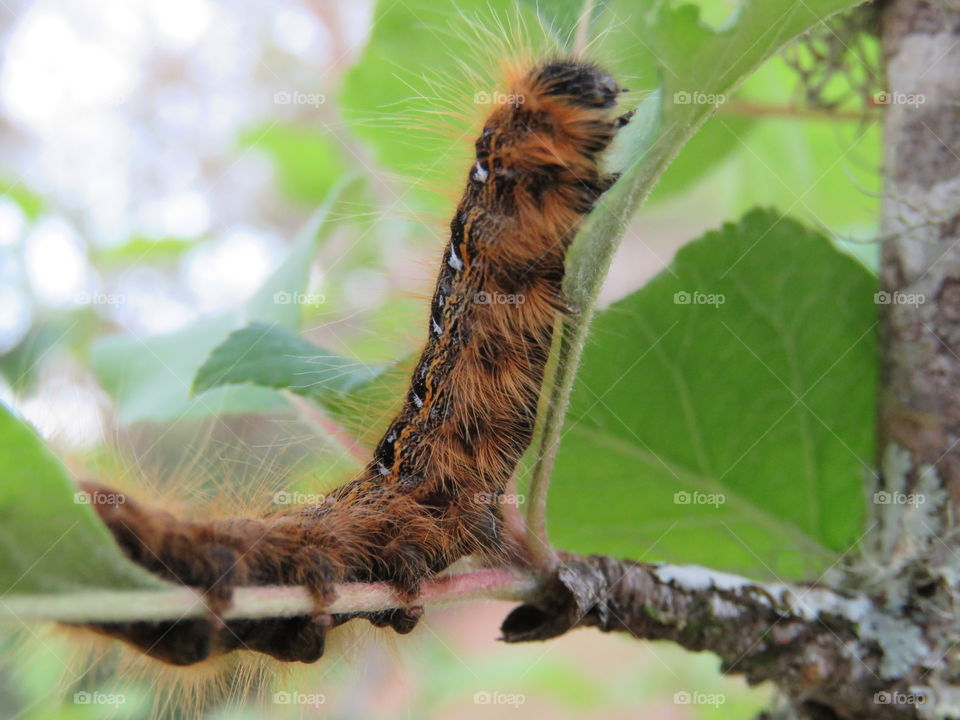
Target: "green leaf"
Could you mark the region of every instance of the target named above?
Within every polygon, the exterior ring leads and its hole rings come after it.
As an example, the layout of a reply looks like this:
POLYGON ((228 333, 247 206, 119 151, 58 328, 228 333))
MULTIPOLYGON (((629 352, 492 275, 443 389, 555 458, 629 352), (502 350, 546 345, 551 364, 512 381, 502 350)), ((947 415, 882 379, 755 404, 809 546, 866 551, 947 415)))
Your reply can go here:
POLYGON ((243 320, 236 313, 198 320, 175 332, 141 339, 135 336, 118 335, 105 338, 94 345, 91 352, 91 365, 99 381, 117 405, 119 422, 124 425, 142 421, 170 422, 221 414, 285 408, 286 403, 274 393, 262 388, 222 388, 199 397, 191 398, 189 392, 193 375, 209 354, 243 320))
POLYGON ((346 394, 375 378, 382 369, 366 366, 342 357, 331 355, 288 330, 272 325, 255 323, 232 333, 210 356, 198 371, 194 383, 194 392, 198 393, 220 385, 246 383, 291 391, 320 400, 346 394))
POLYGON ((763 576, 802 576, 821 568, 856 541, 864 518, 863 476, 872 470, 877 357, 875 279, 858 261, 836 250, 828 239, 770 211, 752 211, 737 225, 729 224, 681 249, 671 267, 641 290, 597 315, 572 400, 552 481, 550 528, 557 545, 579 551, 696 563, 763 576))
POLYGON ((256 323, 233 333, 215 349, 198 371, 194 383, 194 391, 198 393, 229 384, 250 384, 266 388, 289 390, 319 402, 338 420, 355 428, 358 440, 365 445, 372 445, 390 417, 402 395, 402 388, 408 381, 416 358, 411 356, 388 368, 367 365, 328 353, 292 332, 276 326, 256 323))
POLYGON ((244 306, 234 311, 198 320, 176 332, 145 338, 127 335, 108 337, 95 344, 91 354, 91 364, 99 380, 117 404, 119 421, 123 424, 146 420, 165 422, 232 412, 245 412, 286 408, 288 404, 274 392, 259 387, 221 388, 191 398, 190 391, 196 371, 231 332, 253 321, 276 324, 288 328, 299 327, 300 307, 294 300, 307 286, 310 262, 320 237, 328 226, 331 209, 346 186, 342 185, 314 214, 295 239, 288 256, 244 306))
POLYGON ((32 429, 12 415, 6 407, 0 405, 0 465, 4 468, 0 494, 0 603, 17 595, 36 593, 60 593, 94 588, 125 589, 157 589, 169 586, 140 569, 125 558, 108 531, 85 502, 86 496, 78 494, 64 467, 50 452, 32 429))

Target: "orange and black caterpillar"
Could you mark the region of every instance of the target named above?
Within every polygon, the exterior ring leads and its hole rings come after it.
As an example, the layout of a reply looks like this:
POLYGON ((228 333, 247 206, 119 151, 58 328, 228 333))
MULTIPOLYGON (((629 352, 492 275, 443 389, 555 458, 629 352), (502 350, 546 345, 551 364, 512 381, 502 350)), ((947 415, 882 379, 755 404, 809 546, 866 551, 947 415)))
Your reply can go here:
MULTIPOLYGON (((538 400, 557 319, 566 310, 561 290, 565 253, 582 220, 616 178, 601 171, 600 158, 632 113, 617 116, 614 110, 621 90, 609 75, 591 63, 566 58, 538 65, 514 76, 509 103, 495 107, 476 142, 476 158, 454 218, 431 305, 426 346, 415 369, 405 401, 360 476, 330 493, 325 504, 282 511, 259 518, 188 522, 139 505, 106 488, 87 483, 97 510, 131 560, 168 579, 203 589, 216 610, 227 607, 233 587, 255 585, 305 585, 316 598, 318 612, 312 616, 220 622, 208 619, 99 625, 94 628, 129 642, 150 656, 181 666, 236 649, 255 650, 285 661, 315 662, 323 653, 326 628, 351 618, 323 614, 336 582, 388 581, 412 599, 421 581, 465 555, 479 551, 495 555, 504 544, 498 499, 532 437, 538 400)), ((406 633, 417 623, 417 609, 364 615, 372 622, 406 633)))

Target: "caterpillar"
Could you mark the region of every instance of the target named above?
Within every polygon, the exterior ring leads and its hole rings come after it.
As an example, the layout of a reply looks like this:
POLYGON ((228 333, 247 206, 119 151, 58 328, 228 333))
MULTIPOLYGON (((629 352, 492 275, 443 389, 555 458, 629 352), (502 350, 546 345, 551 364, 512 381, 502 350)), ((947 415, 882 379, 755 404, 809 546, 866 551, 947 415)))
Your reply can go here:
MULTIPOLYGON (((327 630, 357 616, 324 614, 337 582, 387 581, 412 600, 421 582, 467 554, 502 555, 505 540, 498 500, 533 436, 537 407, 555 329, 566 308, 562 292, 565 253, 586 215, 617 177, 601 169, 604 152, 633 112, 617 115, 618 84, 595 63, 563 57, 512 71, 506 101, 493 108, 476 143, 476 157, 454 216, 431 302, 425 346, 412 375, 405 400, 359 476, 328 494, 324 503, 254 517, 190 522, 148 507, 97 483, 82 483, 96 511, 130 559, 163 578, 203 590, 215 614, 229 606, 232 590, 238 586, 303 585, 316 600, 316 614, 288 618, 218 621, 216 617, 160 622, 103 623, 92 626, 95 631, 123 640, 145 654, 173 665, 190 665, 235 650, 255 651, 283 661, 315 662, 323 655, 327 630)), ((422 611, 415 607, 363 615, 369 621, 405 634, 414 628, 422 611)))

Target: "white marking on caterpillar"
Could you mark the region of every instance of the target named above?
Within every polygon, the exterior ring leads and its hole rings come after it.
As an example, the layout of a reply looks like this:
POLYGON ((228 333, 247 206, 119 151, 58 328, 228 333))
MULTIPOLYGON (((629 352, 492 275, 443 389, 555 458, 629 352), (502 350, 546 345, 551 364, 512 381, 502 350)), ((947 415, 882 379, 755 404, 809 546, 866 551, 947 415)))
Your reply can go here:
POLYGON ((463 263, 461 259, 457 256, 455 243, 451 243, 450 250, 450 256, 448 260, 449 266, 456 271, 460 271, 463 267, 463 263))
POLYGON ((424 403, 422 399, 415 393, 411 393, 411 396, 414 402, 418 409, 423 407, 424 403))
POLYGON ((442 335, 443 331, 442 327, 437 323, 435 319, 431 319, 434 333, 438 335, 442 335))
POLYGON ((425 378, 428 370, 428 367, 425 363, 421 368, 420 372, 420 376, 421 378, 425 378))
POLYGON ((391 471, 381 463, 378 462, 377 465, 379 473, 383 476, 389 475, 391 471))
POLYGON ((472 177, 475 180, 484 183, 487 179, 489 174, 487 170, 482 165, 479 160, 477 161, 472 177))
POLYGON ((388 443, 393 443, 397 438, 397 433, 394 431, 389 434, 386 439, 388 443))

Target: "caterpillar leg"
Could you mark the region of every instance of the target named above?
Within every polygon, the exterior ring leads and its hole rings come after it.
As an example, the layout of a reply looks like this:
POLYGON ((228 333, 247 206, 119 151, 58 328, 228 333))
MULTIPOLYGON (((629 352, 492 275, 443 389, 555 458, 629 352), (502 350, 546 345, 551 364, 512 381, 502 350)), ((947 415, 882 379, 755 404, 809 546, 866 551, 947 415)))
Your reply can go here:
POLYGON ((127 642, 148 656, 173 665, 184 666, 201 662, 213 656, 236 650, 246 650, 263 653, 282 661, 311 663, 323 656, 326 632, 333 623, 330 616, 297 616, 286 618, 273 618, 250 620, 235 620, 224 623, 214 618, 186 619, 174 621, 115 623, 91 624, 90 628, 105 635, 127 642))
POLYGON ((616 117, 612 122, 615 129, 620 129, 630 122, 636 113, 636 109, 634 108, 621 115, 616 117))
POLYGON ((91 498, 90 502, 126 554, 133 561, 166 580, 199 588, 210 606, 210 616, 171 621, 98 624, 90 625, 95 631, 124 640, 150 656, 174 665, 189 665, 221 653, 242 648, 271 655, 279 660, 313 662, 322 656, 326 629, 334 622, 321 608, 332 600, 334 576, 331 564, 322 552, 304 546, 294 526, 272 524, 263 520, 239 520, 226 523, 198 523, 183 521, 166 512, 145 507, 116 491, 94 483, 80 484, 91 498), (229 607, 234 588, 240 585, 265 585, 270 584, 305 585, 317 601, 317 612, 308 616, 223 622, 218 615, 229 607))
MULTIPOLYGON (((322 610, 334 599, 334 582, 349 577, 353 580, 362 564, 359 558, 345 558, 323 514, 306 511, 271 518, 226 520, 207 523, 183 521, 164 511, 147 508, 119 492, 95 483, 80 483, 98 514, 129 558, 164 579, 200 589, 210 607, 210 616, 172 621, 92 624, 91 629, 128 642, 149 656, 174 665, 190 665, 215 655, 240 649, 263 653, 284 661, 314 662, 322 656, 328 628, 361 617, 380 627, 391 627, 400 634, 412 631, 423 610, 413 607, 381 612, 331 616, 322 610), (228 608, 236 586, 291 585, 305 586, 314 597, 317 611, 308 616, 223 621, 219 615, 228 608), (334 562, 335 551, 342 556, 334 562)), ((417 594, 417 573, 406 576, 370 568, 363 573, 371 579, 390 579, 406 598, 417 594)), ((414 562, 412 551, 404 548, 405 564, 414 562)))
POLYGON ((125 553, 132 561, 169 581, 200 588, 216 613, 229 605, 237 572, 242 561, 234 550, 220 538, 204 532, 201 525, 182 521, 167 512, 144 507, 120 492, 96 483, 82 482, 79 487, 89 495, 91 504, 125 553))
POLYGON ((147 655, 172 665, 182 666, 191 665, 205 660, 213 654, 213 648, 216 643, 216 632, 212 621, 207 619, 185 619, 177 621, 114 623, 99 623, 86 626, 104 635, 125 641, 147 655))

